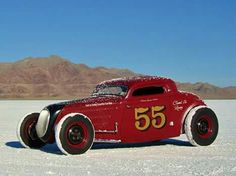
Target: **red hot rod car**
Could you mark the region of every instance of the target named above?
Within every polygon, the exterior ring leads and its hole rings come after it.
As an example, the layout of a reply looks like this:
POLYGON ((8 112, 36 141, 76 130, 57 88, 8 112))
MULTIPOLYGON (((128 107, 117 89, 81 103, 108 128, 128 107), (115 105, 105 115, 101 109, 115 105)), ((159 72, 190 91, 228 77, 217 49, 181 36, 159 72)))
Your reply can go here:
POLYGON ((18 138, 22 145, 28 148, 39 148, 48 143, 52 143, 56 141, 58 148, 65 154, 81 154, 87 151, 91 147, 94 142, 127 143, 133 143, 155 141, 178 136, 185 133, 191 144, 197 146, 204 146, 212 144, 217 137, 218 129, 218 121, 214 112, 197 96, 190 93, 178 91, 175 83, 170 79, 158 77, 144 76, 139 77, 123 78, 105 81, 97 85, 94 91, 90 97, 83 99, 64 102, 50 105, 46 107, 39 113, 31 113, 25 116, 18 124, 17 133, 18 138))

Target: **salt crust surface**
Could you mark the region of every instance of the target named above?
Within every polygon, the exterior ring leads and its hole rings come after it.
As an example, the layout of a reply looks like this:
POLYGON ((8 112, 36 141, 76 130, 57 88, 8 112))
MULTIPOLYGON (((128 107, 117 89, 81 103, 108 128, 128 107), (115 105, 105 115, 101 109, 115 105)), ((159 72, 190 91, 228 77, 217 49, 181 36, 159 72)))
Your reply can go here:
POLYGON ((56 101, 0 101, 0 175, 112 175, 149 175, 181 175, 185 176, 200 175, 236 175, 236 100, 209 100, 205 102, 216 112, 219 120, 220 128, 217 139, 211 146, 203 147, 191 147, 189 144, 185 135, 172 139, 166 140, 152 144, 124 146, 110 145, 96 145, 89 151, 85 154, 76 156, 66 156, 61 153, 55 144, 46 146, 40 150, 35 150, 22 148, 16 137, 16 126, 21 117, 30 112, 35 111, 39 111, 45 106, 56 101))

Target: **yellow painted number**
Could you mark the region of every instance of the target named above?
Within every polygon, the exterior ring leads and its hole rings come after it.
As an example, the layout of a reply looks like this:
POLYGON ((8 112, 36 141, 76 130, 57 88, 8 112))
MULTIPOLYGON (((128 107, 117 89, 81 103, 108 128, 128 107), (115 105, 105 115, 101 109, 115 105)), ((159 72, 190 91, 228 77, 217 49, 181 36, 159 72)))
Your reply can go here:
POLYGON ((152 121, 152 125, 154 128, 158 128, 158 129, 163 127, 165 125, 166 119, 166 118, 163 112, 162 111, 164 110, 164 106, 154 106, 156 107, 152 107, 152 119, 153 117, 152 121), (157 119, 160 118, 160 124, 156 123, 158 122, 157 119))
POLYGON ((136 123, 135 121, 135 126, 137 129, 142 131, 147 129, 150 125, 150 119, 148 115, 146 113, 148 112, 149 108, 135 108, 135 117, 136 123), (145 122, 145 125, 143 126, 141 126, 141 120, 142 118, 145 122))
POLYGON ((165 125, 166 121, 166 117, 163 111, 166 108, 163 106, 154 106, 152 107, 151 108, 151 112, 152 119, 147 115, 147 111, 148 112, 150 108, 146 107, 148 108, 135 108, 135 125, 136 129, 140 130, 141 131, 147 130, 150 126, 151 124, 154 128, 158 129, 162 128, 165 125), (141 121, 144 121, 144 125, 142 125, 141 121), (159 117, 159 121, 158 119, 159 117))

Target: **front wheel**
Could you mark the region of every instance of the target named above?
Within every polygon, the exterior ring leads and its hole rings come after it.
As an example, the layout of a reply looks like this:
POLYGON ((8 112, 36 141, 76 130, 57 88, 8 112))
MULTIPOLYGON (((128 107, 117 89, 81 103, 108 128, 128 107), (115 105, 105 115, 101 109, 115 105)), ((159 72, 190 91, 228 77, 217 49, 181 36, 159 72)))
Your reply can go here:
POLYGON ((44 146, 46 144, 40 140, 36 132, 36 131, 35 127, 39 116, 39 113, 32 113, 27 115, 23 118, 21 120, 18 124, 17 129, 17 136, 20 142, 24 147, 29 148, 40 148, 44 146))
POLYGON ((73 155, 78 154, 82 154, 84 153, 91 148, 92 145, 94 140, 94 128, 90 120, 85 116, 81 114, 75 114, 77 115, 71 114, 72 115, 69 114, 61 119, 59 123, 57 125, 55 129, 55 136, 57 145, 61 151, 65 154, 69 154, 73 155))
POLYGON ((200 106, 192 109, 188 114, 185 120, 185 131, 186 135, 189 140, 190 143, 195 146, 206 146, 212 144, 216 138, 218 133, 218 122, 217 118, 215 114, 210 108, 204 106, 200 106))

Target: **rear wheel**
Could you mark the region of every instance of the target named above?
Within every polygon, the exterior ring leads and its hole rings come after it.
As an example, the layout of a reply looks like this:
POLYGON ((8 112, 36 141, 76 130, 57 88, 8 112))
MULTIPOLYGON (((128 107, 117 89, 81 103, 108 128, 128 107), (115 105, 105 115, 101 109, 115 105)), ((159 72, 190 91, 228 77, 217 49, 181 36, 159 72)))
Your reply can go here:
POLYGON ((44 146, 45 144, 45 143, 41 141, 37 135, 35 127, 39 116, 39 113, 33 113, 26 115, 19 123, 17 129, 17 136, 20 142, 24 147, 29 148, 40 148, 44 146))
POLYGON ((71 155, 78 154, 82 154, 84 153, 91 148, 94 138, 94 129, 92 124, 90 120, 85 116, 81 114, 77 114, 73 116, 66 116, 60 120, 60 121, 56 127, 55 132, 56 137, 56 142, 60 150, 65 154, 73 154, 71 155))
POLYGON ((218 121, 216 116, 214 112, 210 109, 206 107, 197 107, 193 109, 192 109, 187 116, 185 122, 185 132, 191 144, 195 146, 206 146, 212 144, 216 138, 218 133, 218 121))

